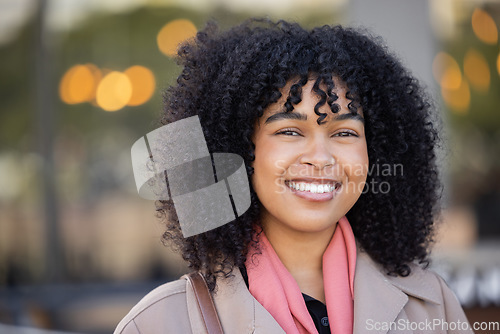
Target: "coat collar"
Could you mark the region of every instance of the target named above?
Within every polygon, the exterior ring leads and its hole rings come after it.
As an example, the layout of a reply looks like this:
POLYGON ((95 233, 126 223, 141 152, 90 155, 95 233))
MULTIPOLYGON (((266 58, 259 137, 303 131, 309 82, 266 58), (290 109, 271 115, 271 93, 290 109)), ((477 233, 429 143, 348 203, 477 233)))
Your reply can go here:
POLYGON ((265 308, 251 295, 238 268, 234 268, 231 277, 218 279, 217 289, 213 297, 215 306, 216 306, 225 333, 270 333, 285 334, 284 331, 265 308))
MULTIPOLYGON (((397 277, 384 274, 384 270, 370 258, 366 252, 358 250, 356 265, 356 270, 354 284, 354 333, 366 332, 370 323, 384 324, 394 322, 398 317, 411 296, 431 303, 440 304, 438 297, 440 295, 439 286, 431 284, 428 278, 428 274, 418 266, 412 266, 412 271, 410 276, 406 277, 397 277)), ((387 333, 387 330, 370 330, 371 333, 387 333)))
MULTIPOLYGON (((411 296, 435 304, 440 304, 438 297, 440 295, 439 286, 431 284, 427 273, 418 266, 413 266, 411 275, 407 277, 395 277, 384 274, 384 270, 370 258, 368 254, 358 249, 354 287, 354 333, 366 333, 369 322, 388 323, 395 321, 398 317, 411 296)), ((213 297, 220 319, 226 333, 285 333, 279 325, 264 307, 251 295, 246 286, 239 269, 235 268, 230 277, 218 279, 217 289, 213 297)), ((187 301, 190 309, 197 309, 196 300, 193 293, 187 289, 187 301)), ((201 318, 190 314, 192 328, 200 329, 202 334, 201 318)), ((383 330, 370 330, 370 333, 388 333, 383 330)))

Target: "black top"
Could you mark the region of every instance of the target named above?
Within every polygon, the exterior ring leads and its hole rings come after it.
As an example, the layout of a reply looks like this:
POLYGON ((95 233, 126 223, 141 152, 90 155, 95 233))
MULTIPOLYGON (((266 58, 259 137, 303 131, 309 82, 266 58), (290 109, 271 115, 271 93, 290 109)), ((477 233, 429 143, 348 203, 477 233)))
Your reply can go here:
POLYGON ((326 305, 320 301, 306 294, 302 293, 304 299, 308 310, 319 334, 331 334, 329 323, 326 305))
MULTIPOLYGON (((331 334, 328 317, 326 305, 320 301, 312 297, 302 293, 307 308, 319 334, 331 334)), ((245 267, 240 268, 240 269, 247 288, 249 287, 248 279, 248 275, 245 267)))

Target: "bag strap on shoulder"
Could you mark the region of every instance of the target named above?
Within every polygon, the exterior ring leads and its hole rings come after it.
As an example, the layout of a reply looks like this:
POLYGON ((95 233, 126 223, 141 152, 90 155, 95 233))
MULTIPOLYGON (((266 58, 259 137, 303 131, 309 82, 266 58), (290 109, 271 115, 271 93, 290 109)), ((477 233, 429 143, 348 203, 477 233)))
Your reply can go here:
POLYGON ((193 288, 194 292, 197 302, 199 308, 206 328, 209 334, 223 334, 222 326, 219 319, 212 297, 205 280, 203 276, 200 272, 193 272, 186 275, 187 278, 190 282, 193 288))

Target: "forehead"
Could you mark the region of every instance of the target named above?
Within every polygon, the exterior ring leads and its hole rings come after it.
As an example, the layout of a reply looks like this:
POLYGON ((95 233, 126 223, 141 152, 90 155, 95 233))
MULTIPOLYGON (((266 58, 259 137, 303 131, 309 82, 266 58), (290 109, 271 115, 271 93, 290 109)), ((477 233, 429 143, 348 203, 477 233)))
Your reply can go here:
POLYGON ((280 91, 282 95, 278 101, 266 107, 261 122, 269 123, 275 120, 284 118, 288 119, 305 120, 312 117, 316 119, 320 116, 313 111, 319 103, 318 112, 326 114, 324 121, 335 120, 341 120, 350 118, 354 118, 363 121, 363 113, 360 107, 353 108, 354 102, 349 93, 347 85, 336 77, 331 77, 334 85, 332 91, 337 98, 332 103, 338 105, 338 111, 334 113, 327 102, 320 103, 321 99, 329 99, 326 94, 328 89, 327 85, 323 81, 319 83, 318 87, 314 87, 317 77, 310 77, 307 81, 305 85, 301 87, 300 102, 293 104, 293 110, 287 110, 285 104, 291 93, 290 89, 295 84, 299 82, 299 79, 290 79, 280 91))

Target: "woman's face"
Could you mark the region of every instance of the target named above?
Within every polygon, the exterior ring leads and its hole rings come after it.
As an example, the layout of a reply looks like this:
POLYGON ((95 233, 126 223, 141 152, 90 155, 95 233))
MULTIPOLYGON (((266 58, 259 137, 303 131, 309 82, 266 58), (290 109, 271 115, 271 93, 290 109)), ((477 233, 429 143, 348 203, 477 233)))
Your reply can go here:
POLYGON ((337 102, 341 108, 337 114, 333 114, 326 103, 318 110, 328 115, 320 126, 317 122, 318 116, 314 112, 314 108, 320 97, 311 91, 315 80, 311 80, 302 88, 302 101, 294 107, 294 111, 287 113, 283 112, 283 105, 286 100, 291 82, 283 88, 281 100, 267 107, 263 115, 257 122, 253 137, 255 148, 254 173, 252 177, 253 187, 262 205, 261 220, 265 230, 272 223, 276 227, 297 232, 312 233, 331 231, 335 228, 337 221, 349 211, 361 195, 366 180, 368 167, 368 158, 362 111, 354 115, 346 108, 350 100, 345 99, 346 87, 337 81, 335 91, 339 97, 337 102))

